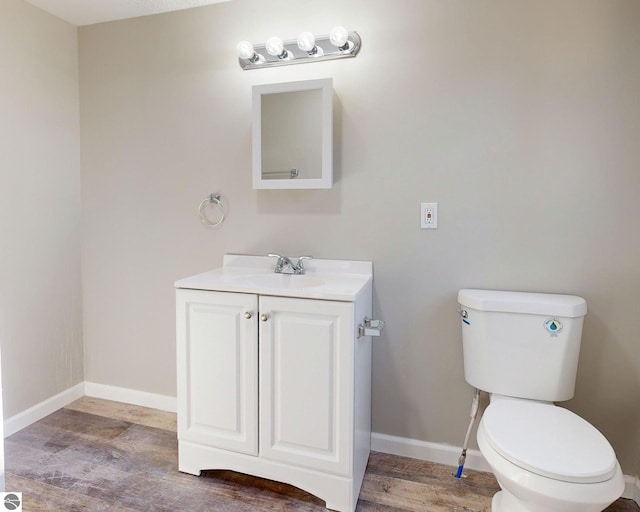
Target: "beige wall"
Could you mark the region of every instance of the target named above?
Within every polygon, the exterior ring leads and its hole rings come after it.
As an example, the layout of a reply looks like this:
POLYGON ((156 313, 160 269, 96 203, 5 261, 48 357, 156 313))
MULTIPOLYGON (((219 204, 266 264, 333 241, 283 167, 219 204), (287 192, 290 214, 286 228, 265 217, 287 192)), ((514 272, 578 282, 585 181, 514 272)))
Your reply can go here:
POLYGON ((640 217, 637 212, 640 190, 640 3, 635 0, 570 1, 506 0, 443 1, 407 0, 326 0, 318 10, 315 2, 294 0, 238 0, 229 3, 169 14, 85 27, 79 30, 84 223, 83 248, 85 367, 87 380, 175 396, 173 280, 219 266, 226 252, 308 254, 318 257, 372 260, 375 268, 374 310, 388 325, 374 347, 373 426, 377 432, 429 441, 462 444, 473 390, 464 382, 456 292, 461 287, 576 293, 589 302, 575 399, 567 404, 609 436, 628 475, 640 471, 640 367, 638 297, 640 289, 640 217), (336 97, 335 130, 336 185, 330 191, 255 191, 251 189, 251 86, 256 83, 333 77, 336 97), (235 44, 243 38, 258 43, 275 34, 287 39, 306 29, 321 35, 338 23, 359 31, 364 44, 356 59, 242 72, 235 57, 235 44), (228 217, 220 230, 208 230, 198 221, 197 204, 211 192, 220 192, 228 203, 228 217), (436 232, 419 230, 419 202, 439 201, 441 226, 436 232))
POLYGON ((5 418, 12 416, 78 383, 83 380, 80 266, 80 166, 77 32, 76 28, 20 0, 1 0, 0 5, 0 343, 2 353, 2 377, 5 418))

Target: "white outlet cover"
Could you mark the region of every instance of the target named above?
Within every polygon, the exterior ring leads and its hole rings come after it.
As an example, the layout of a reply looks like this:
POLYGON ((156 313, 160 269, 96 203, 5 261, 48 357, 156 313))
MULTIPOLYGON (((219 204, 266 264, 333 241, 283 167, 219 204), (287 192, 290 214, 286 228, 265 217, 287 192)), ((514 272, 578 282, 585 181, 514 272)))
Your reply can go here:
POLYGON ((427 203, 421 203, 421 229, 438 229, 438 203, 434 202, 427 203))

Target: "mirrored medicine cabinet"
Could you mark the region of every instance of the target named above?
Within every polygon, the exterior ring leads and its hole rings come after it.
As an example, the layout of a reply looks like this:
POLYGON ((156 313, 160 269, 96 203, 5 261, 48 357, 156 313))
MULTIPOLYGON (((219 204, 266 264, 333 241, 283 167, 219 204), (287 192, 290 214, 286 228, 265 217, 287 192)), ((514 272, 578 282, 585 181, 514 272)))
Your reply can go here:
POLYGON ((253 189, 324 189, 331 188, 333 181, 333 153, 332 149, 333 127, 333 80, 329 78, 293 82, 259 85, 254 86, 252 95, 253 107, 252 139, 253 189))

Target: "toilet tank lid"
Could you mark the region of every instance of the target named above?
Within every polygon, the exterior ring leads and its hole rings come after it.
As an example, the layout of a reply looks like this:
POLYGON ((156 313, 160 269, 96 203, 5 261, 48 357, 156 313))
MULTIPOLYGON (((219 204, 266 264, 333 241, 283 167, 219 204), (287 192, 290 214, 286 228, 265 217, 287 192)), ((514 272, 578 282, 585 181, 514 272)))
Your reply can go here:
POLYGON ((462 306, 482 311, 504 312, 549 315, 572 318, 586 316, 587 306, 585 299, 574 295, 488 290, 474 289, 461 289, 458 293, 458 301, 462 306))

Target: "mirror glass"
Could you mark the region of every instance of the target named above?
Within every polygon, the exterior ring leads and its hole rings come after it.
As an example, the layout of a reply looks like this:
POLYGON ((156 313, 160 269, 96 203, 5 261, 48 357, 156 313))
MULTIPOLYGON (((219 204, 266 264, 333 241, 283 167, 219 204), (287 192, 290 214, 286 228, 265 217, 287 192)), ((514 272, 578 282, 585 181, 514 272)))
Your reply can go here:
POLYGON ((331 188, 332 181, 332 79, 324 79, 253 86, 253 188, 259 189, 270 188, 287 188, 291 189, 314 188, 331 188))

